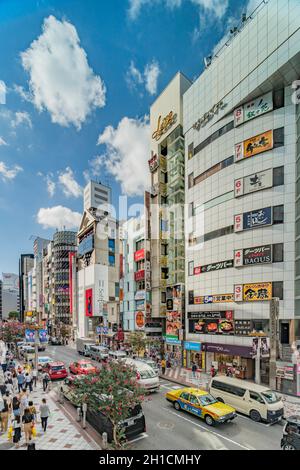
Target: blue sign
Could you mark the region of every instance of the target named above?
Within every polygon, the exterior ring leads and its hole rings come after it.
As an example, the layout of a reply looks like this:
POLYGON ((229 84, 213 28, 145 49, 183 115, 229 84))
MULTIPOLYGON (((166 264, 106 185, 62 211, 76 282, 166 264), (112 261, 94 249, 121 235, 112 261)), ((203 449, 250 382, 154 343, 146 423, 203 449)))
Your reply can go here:
POLYGON ((94 235, 92 234, 88 236, 81 241, 78 246, 78 255, 81 256, 85 255, 85 254, 90 252, 93 251, 94 247, 94 235))
POLYGON ((96 327, 96 332, 97 334, 101 334, 102 328, 99 326, 96 327))
POLYGON ((247 212, 243 214, 243 230, 244 230, 261 227, 261 226, 270 225, 272 224, 272 207, 266 207, 268 208, 264 208, 254 211, 247 212))
POLYGON ((181 341, 175 338, 165 338, 165 340, 167 344, 176 345, 181 345, 181 341))
POLYGON ((40 329, 39 332, 39 339, 40 343, 47 343, 48 341, 47 329, 40 329))
POLYGON ((35 331, 30 329, 26 329, 25 332, 25 336, 26 342, 35 342, 35 331))
POLYGON ((100 335, 101 334, 106 334, 104 335, 108 334, 108 327, 104 327, 98 326, 96 328, 96 333, 100 335))
POLYGON ((185 350, 196 351, 200 352, 201 350, 201 343, 197 343, 185 341, 184 344, 184 348, 185 350))

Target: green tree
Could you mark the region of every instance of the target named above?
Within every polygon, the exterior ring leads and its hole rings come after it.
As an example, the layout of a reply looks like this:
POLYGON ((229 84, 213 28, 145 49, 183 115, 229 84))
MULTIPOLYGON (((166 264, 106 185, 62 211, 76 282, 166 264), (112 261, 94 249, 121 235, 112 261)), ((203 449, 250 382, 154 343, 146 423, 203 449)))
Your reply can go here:
POLYGON ((133 351, 135 352, 139 357, 142 352, 146 350, 147 346, 149 343, 149 341, 146 336, 144 332, 136 331, 129 334, 129 342, 133 351))
POLYGON ((124 435, 119 423, 130 416, 130 410, 142 403, 145 397, 144 391, 137 382, 136 377, 136 370, 120 361, 114 361, 105 365, 94 374, 90 374, 83 378, 74 380, 74 392, 77 398, 80 403, 86 403, 89 408, 96 412, 101 412, 111 421, 113 429, 113 438, 114 444, 117 448, 121 448, 124 435))
POLYGON ((15 321, 8 321, 6 322, 2 322, 0 325, 0 339, 7 343, 12 343, 16 344, 16 342, 24 339, 25 331, 25 325, 22 323, 15 321))
POLYGON ((19 312, 14 311, 10 311, 12 312, 9 312, 8 317, 10 319, 18 319, 19 317, 19 312))

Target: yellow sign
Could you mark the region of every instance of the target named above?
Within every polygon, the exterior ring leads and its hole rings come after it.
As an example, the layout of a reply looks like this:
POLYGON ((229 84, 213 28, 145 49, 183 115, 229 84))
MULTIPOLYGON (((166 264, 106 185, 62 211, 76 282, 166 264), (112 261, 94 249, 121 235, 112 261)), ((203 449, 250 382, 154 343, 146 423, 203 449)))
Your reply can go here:
POLYGON ((165 132, 166 133, 169 128, 176 122, 177 118, 177 114, 174 114, 172 110, 167 116, 162 119, 162 118, 161 114, 158 119, 157 127, 156 131, 154 131, 152 135, 152 139, 155 139, 157 142, 165 132))
POLYGON ((266 132, 259 135, 253 137, 245 141, 244 142, 244 157, 247 158, 271 149, 273 148, 273 131, 271 130, 266 132))
POLYGON ((258 301, 271 300, 272 298, 272 282, 267 282, 263 283, 243 284, 243 300, 246 301, 258 301))
POLYGON ((33 314, 33 312, 31 311, 27 311, 26 314, 26 316, 31 317, 33 314))

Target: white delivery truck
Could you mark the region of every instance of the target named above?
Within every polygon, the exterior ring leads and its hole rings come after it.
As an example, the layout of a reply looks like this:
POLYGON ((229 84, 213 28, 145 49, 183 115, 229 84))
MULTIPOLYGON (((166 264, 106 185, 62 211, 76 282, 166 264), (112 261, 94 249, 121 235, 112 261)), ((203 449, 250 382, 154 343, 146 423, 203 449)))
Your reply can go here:
POLYGON ((77 338, 76 343, 76 348, 78 353, 83 356, 88 357, 90 356, 90 346, 95 345, 95 340, 93 340, 89 338, 77 338))

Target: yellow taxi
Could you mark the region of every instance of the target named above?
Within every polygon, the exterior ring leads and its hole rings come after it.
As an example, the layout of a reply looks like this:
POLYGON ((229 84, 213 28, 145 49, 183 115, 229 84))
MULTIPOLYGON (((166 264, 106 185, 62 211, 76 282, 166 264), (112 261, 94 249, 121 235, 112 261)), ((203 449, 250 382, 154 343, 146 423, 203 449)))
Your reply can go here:
POLYGON ((224 403, 218 401, 207 392, 203 390, 194 388, 187 387, 168 392, 165 396, 167 400, 173 404, 174 408, 178 411, 184 410, 205 420, 206 424, 212 426, 216 424, 231 421, 237 416, 234 408, 224 403))

